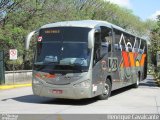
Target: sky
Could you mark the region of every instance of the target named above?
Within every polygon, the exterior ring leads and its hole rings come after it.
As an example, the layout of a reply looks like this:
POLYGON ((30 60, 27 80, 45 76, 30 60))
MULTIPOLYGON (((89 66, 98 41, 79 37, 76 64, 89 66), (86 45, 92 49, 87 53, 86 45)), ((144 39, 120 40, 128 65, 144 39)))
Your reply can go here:
POLYGON ((124 7, 126 7, 132 10, 135 15, 140 17, 142 20, 151 19, 156 19, 156 17, 159 13, 160 16, 160 0, 109 0, 109 1, 124 7))

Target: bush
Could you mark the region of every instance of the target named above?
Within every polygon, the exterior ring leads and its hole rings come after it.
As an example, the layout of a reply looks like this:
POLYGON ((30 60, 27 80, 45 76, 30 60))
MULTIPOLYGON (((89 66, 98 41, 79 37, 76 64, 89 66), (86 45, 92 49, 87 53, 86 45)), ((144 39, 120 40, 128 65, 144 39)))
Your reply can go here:
POLYGON ((6 69, 10 71, 15 70, 22 70, 24 67, 23 63, 23 59, 20 57, 16 60, 8 60, 5 62, 6 66, 6 69))

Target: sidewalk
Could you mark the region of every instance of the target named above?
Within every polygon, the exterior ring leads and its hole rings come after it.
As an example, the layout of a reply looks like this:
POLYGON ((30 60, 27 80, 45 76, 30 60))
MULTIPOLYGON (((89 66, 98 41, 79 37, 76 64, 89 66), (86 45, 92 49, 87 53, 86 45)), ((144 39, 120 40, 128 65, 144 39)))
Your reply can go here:
POLYGON ((26 87, 32 86, 32 84, 31 83, 27 84, 29 83, 25 84, 21 84, 9 85, 0 85, 0 90, 13 89, 13 88, 26 87))
POLYGON ((5 71, 5 84, 1 85, 0 86, 0 90, 3 90, 16 88, 23 87, 27 87, 33 85, 31 84, 32 82, 32 70, 19 70, 15 71, 5 71))

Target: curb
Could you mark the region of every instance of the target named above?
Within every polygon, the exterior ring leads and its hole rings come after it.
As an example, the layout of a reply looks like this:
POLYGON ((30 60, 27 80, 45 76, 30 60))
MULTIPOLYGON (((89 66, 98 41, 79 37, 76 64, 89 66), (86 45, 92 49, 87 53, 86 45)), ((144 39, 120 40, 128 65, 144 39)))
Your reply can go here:
POLYGON ((0 85, 0 90, 13 89, 14 88, 27 87, 32 86, 32 84, 17 84, 13 85, 0 85))

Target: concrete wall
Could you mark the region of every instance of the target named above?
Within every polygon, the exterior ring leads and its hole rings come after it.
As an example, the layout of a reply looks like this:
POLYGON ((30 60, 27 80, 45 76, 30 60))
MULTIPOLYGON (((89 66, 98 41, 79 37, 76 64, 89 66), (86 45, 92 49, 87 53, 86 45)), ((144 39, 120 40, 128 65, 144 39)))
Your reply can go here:
POLYGON ((19 84, 23 83, 21 84, 26 83, 31 83, 32 79, 32 70, 21 70, 17 71, 13 71, 15 72, 11 71, 6 71, 5 74, 5 84, 19 84))

